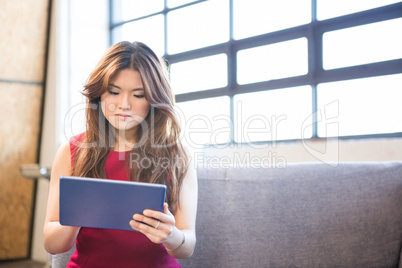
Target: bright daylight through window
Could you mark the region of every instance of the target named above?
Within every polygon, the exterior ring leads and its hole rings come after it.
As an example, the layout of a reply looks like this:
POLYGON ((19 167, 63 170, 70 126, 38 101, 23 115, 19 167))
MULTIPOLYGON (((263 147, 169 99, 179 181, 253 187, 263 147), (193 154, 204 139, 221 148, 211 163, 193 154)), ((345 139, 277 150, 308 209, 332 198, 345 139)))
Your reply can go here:
POLYGON ((111 0, 111 44, 122 40, 141 41, 147 44, 170 63, 171 84, 176 97, 178 114, 186 136, 186 141, 194 146, 214 144, 256 143, 331 137, 351 138, 402 136, 402 33, 402 1, 382 0, 280 0, 197 0, 111 0))

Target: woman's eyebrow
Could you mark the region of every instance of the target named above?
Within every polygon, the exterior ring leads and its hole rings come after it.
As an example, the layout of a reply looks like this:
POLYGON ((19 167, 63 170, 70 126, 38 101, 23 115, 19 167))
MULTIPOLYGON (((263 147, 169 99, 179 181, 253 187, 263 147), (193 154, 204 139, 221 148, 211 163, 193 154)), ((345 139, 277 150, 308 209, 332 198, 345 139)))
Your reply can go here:
POLYGON ((110 84, 111 87, 116 87, 114 88, 122 89, 120 87, 113 84, 110 84))
MULTIPOLYGON (((144 89, 142 88, 136 88, 131 91, 144 91, 144 89)), ((118 86, 113 84, 110 84, 111 87, 114 87, 118 89, 122 89, 118 86)))

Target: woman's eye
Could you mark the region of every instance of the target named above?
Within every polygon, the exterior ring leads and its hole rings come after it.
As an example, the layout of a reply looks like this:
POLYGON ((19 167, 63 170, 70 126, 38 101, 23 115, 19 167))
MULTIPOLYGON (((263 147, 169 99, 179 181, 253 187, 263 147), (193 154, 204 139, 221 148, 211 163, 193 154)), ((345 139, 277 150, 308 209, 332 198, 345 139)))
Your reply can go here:
POLYGON ((144 95, 133 95, 137 98, 144 98, 144 95))
POLYGON ((108 92, 112 95, 118 95, 118 92, 115 92, 111 90, 108 90, 108 92))

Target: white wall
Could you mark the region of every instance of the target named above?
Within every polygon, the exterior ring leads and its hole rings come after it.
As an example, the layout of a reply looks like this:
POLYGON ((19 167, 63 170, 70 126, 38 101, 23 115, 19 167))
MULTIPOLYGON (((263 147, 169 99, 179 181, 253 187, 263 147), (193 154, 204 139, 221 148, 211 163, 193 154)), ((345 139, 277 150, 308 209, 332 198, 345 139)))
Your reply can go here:
POLYGON ((225 148, 220 148, 210 147, 203 150, 194 150, 195 157, 195 161, 198 166, 207 166, 215 168, 223 167, 226 165, 235 165, 239 166, 247 164, 254 165, 260 164, 269 167, 282 166, 289 163, 300 162, 323 162, 336 167, 338 162, 359 161, 402 161, 402 138, 396 138, 380 139, 348 140, 344 140, 332 139, 327 141, 323 140, 318 141, 310 140, 304 141, 283 143, 279 142, 277 144, 252 146, 248 145, 242 145, 225 148))

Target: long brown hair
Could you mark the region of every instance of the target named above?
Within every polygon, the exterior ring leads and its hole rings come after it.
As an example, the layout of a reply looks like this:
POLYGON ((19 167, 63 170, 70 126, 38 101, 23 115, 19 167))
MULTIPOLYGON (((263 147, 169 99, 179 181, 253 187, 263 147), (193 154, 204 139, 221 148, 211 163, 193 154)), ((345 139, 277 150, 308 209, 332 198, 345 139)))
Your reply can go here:
POLYGON ((174 97, 170 86, 166 64, 160 60, 150 48, 144 44, 139 42, 132 43, 124 41, 114 45, 108 50, 90 75, 82 93, 87 97, 86 118, 86 132, 80 140, 75 153, 72 174, 75 176, 101 178, 105 178, 105 162, 109 152, 114 147, 115 137, 115 131, 113 127, 106 119, 101 111, 100 102, 101 95, 105 92, 120 70, 131 69, 140 72, 144 88, 144 96, 151 106, 149 114, 141 124, 134 138, 137 142, 131 152, 127 163, 130 170, 130 179, 134 181, 167 184, 167 201, 174 212, 177 203, 182 182, 187 169, 188 158, 179 139, 180 127, 174 111, 174 97))

